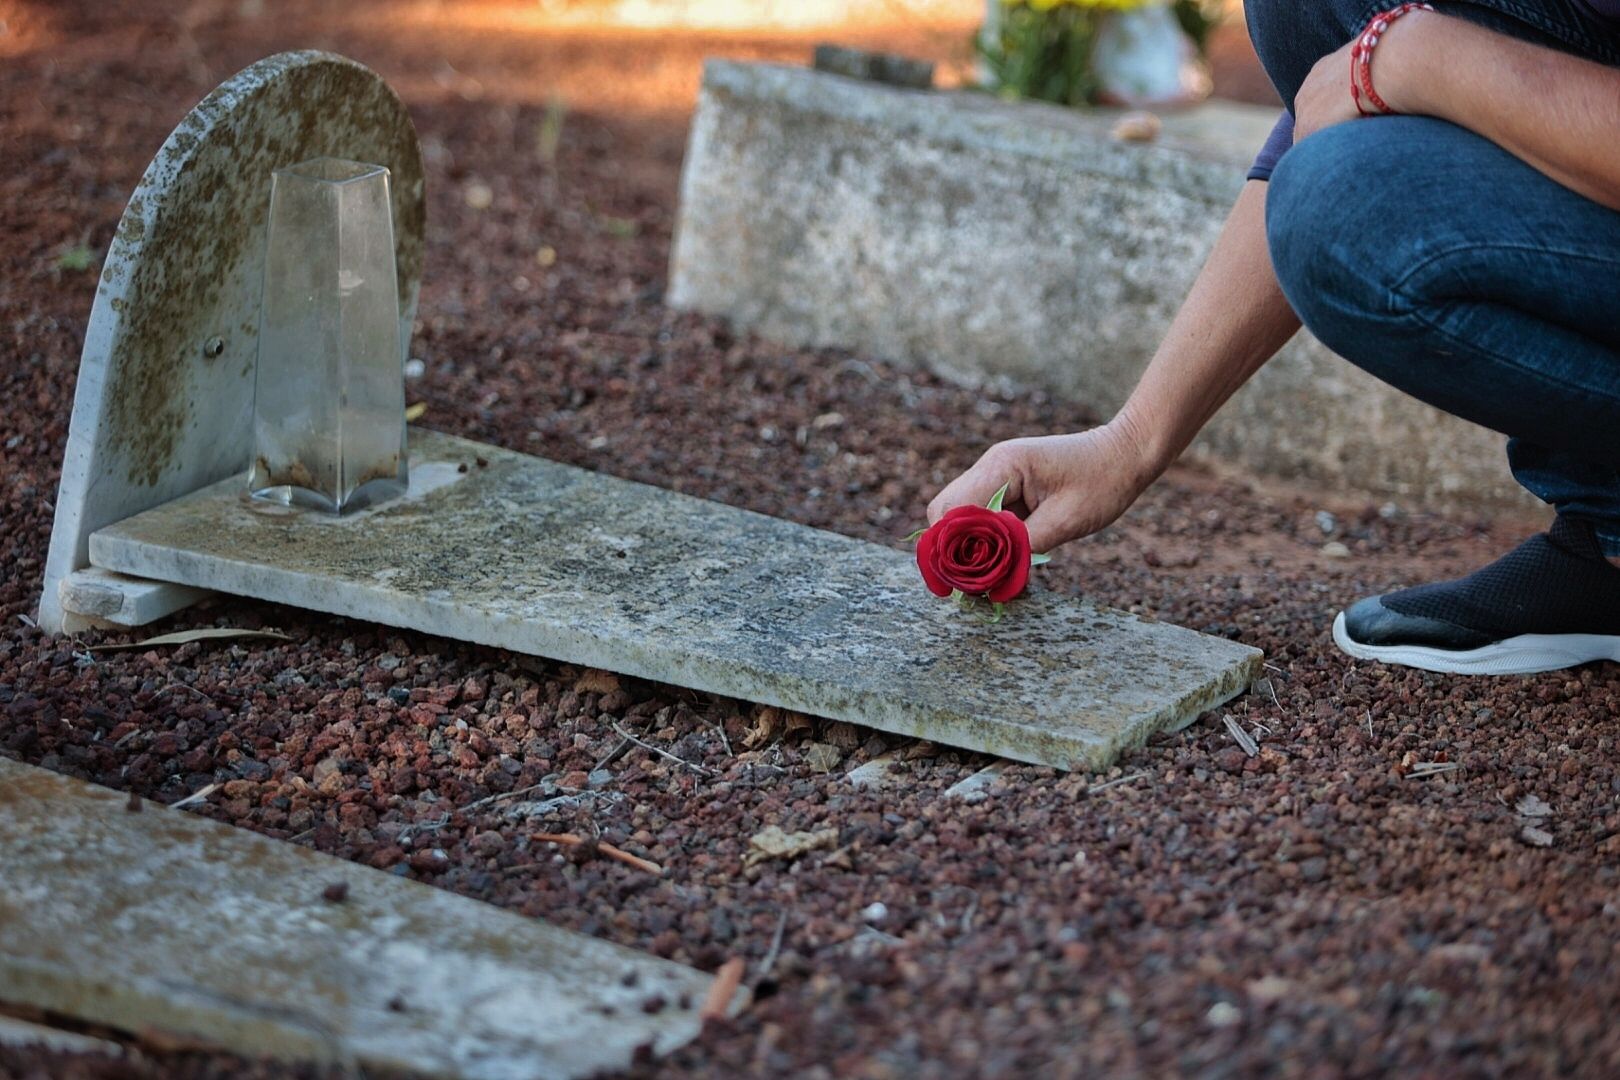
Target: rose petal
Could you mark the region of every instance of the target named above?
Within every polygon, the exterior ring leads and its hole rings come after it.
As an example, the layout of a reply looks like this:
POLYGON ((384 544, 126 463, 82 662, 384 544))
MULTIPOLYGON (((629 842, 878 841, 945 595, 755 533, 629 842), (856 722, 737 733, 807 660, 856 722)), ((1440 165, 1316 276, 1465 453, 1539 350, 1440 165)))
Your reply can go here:
POLYGON ((933 535, 926 562, 936 584, 960 590, 967 595, 987 596, 998 603, 1015 596, 1026 587, 1029 573, 1029 549, 1027 529, 1014 513, 967 505, 948 511, 930 531, 933 535))
POLYGON ((928 589, 937 596, 949 596, 953 587, 946 582, 939 572, 937 562, 938 524, 921 534, 918 539, 916 547, 917 564, 928 589))
POLYGON ((1024 591, 1030 574, 1031 547, 1028 532, 1024 522, 1011 512, 1003 511, 999 513, 1007 528, 1010 542, 1009 549, 1009 563, 1006 576, 997 586, 989 590, 988 597, 993 603, 1004 603, 1014 598, 1024 591))

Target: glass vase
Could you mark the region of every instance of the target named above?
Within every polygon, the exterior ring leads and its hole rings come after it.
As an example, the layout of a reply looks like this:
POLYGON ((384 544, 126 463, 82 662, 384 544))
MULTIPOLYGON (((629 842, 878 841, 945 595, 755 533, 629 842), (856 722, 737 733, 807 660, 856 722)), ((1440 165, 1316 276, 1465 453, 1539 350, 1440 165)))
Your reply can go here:
POLYGON ((403 494, 407 484, 402 342, 388 169, 381 166, 321 157, 275 171, 272 182, 254 400, 254 455, 248 489, 255 498, 342 514, 403 494))

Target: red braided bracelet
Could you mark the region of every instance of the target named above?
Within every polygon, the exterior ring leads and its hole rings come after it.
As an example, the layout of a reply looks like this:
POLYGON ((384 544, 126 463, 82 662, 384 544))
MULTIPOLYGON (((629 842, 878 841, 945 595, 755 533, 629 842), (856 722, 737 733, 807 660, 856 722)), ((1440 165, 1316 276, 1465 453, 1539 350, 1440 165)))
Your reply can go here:
POLYGON ((1357 38, 1351 49, 1350 66, 1350 87, 1352 98, 1359 114, 1363 116, 1382 115, 1394 115, 1395 111, 1378 95, 1373 86, 1371 68, 1373 50, 1394 21, 1414 10, 1435 10, 1430 3, 1408 2, 1373 17, 1357 38), (1371 111, 1363 105, 1363 98, 1374 107, 1371 111))

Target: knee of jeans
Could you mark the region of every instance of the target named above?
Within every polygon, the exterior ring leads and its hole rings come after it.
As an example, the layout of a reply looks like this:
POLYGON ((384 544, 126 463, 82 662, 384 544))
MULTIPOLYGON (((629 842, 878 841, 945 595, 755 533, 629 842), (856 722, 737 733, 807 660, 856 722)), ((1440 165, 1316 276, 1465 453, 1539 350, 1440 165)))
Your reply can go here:
POLYGON ((1331 347, 1342 336, 1364 330, 1367 322, 1392 317, 1390 285, 1397 271, 1393 261, 1400 254, 1382 233, 1393 193, 1386 178, 1389 164, 1374 127, 1390 121, 1348 122, 1316 132, 1287 151, 1276 166, 1267 191, 1266 214, 1267 241, 1276 276, 1288 300, 1307 327, 1331 347))

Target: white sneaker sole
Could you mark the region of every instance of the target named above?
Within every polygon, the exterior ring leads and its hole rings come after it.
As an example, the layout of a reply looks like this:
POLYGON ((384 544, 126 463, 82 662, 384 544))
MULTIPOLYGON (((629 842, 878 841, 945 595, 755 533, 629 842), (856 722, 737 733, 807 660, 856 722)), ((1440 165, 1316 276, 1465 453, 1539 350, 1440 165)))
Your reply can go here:
POLYGON ((1407 666, 1435 672, 1482 675, 1517 675, 1559 670, 1590 662, 1604 660, 1620 661, 1620 636, 1577 634, 1551 635, 1521 635, 1469 650, 1451 650, 1415 645, 1372 646, 1354 641, 1345 630, 1345 615, 1340 612, 1333 625, 1333 638, 1339 649, 1355 658, 1407 666))

